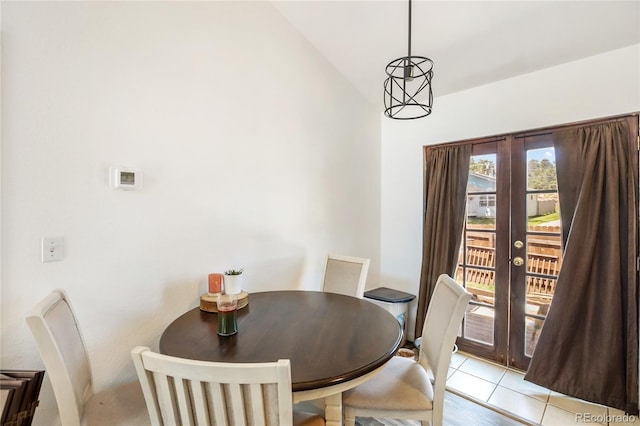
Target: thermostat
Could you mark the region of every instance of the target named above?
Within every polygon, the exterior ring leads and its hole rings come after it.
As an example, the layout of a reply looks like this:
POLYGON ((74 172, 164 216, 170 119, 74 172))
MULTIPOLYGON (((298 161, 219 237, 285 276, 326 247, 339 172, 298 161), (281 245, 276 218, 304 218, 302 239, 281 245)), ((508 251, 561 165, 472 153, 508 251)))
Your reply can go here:
POLYGON ((109 170, 110 178, 109 176, 110 186, 112 189, 131 190, 139 189, 141 185, 141 174, 136 170, 129 168, 121 167, 111 167, 109 170))

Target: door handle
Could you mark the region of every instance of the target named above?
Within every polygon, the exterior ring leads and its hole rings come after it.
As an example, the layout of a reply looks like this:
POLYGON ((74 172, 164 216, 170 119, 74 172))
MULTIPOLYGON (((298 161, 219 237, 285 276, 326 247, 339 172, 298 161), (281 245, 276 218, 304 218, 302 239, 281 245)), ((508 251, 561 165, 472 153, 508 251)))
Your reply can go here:
POLYGON ((524 265, 524 259, 522 257, 518 256, 513 259, 513 264, 518 267, 524 265))

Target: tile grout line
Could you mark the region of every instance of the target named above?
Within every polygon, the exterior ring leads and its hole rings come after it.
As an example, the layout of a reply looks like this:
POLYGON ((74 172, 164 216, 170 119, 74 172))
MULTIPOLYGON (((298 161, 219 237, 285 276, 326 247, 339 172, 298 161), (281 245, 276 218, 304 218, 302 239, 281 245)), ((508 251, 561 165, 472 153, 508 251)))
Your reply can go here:
MULTIPOLYGON (((522 374, 519 371, 511 369, 508 367, 483 359, 470 356, 460 355, 465 357, 465 359, 456 369, 454 373, 459 371, 490 383, 494 386, 492 391, 488 397, 486 402, 473 397, 467 394, 467 398, 471 398, 475 402, 479 402, 481 406, 486 404, 487 408, 493 409, 502 413, 509 413, 515 420, 535 425, 541 424, 533 421, 533 420, 524 418, 510 411, 492 404, 489 401, 493 395, 494 395, 508 371, 512 371, 518 374, 522 374), (474 359, 482 364, 484 364, 499 368, 503 371, 496 383, 473 373, 460 370, 460 368, 468 359, 474 359)), ((544 401, 507 386, 501 386, 505 389, 536 401, 542 402, 544 406, 540 420, 541 423, 544 418, 544 415, 548 406, 549 394, 544 401)))
MULTIPOLYGON (((505 416, 528 426, 533 426, 540 425, 537 423, 533 423, 528 419, 523 418, 512 412, 491 404, 488 401, 498 388, 500 382, 506 373, 507 369, 503 366, 495 364, 498 367, 504 370, 497 384, 469 372, 464 371, 460 369, 471 357, 462 355, 465 358, 457 367, 453 368, 454 372, 450 375, 452 376, 456 373, 464 373, 477 378, 488 382, 493 385, 493 389, 487 398, 487 401, 483 401, 470 395, 468 395, 463 392, 450 387, 445 384, 446 390, 454 394, 471 401, 486 408, 499 413, 505 416)), ((477 359, 481 362, 485 362, 485 360, 477 359)))

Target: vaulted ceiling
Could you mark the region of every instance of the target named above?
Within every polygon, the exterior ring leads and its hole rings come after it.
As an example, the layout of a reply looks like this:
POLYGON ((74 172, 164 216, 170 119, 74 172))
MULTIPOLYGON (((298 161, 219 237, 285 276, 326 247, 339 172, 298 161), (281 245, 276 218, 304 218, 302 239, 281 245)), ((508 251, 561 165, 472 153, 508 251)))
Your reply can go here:
MULTIPOLYGON (((430 57, 434 62, 433 92, 435 97, 546 68, 620 48, 640 43, 640 1, 439 1, 413 0, 412 54, 430 57)), ((392 60, 407 54, 408 28, 408 0, 303 1, 272 1, 277 10, 369 100, 382 108, 382 85, 385 78, 385 66, 392 60)))

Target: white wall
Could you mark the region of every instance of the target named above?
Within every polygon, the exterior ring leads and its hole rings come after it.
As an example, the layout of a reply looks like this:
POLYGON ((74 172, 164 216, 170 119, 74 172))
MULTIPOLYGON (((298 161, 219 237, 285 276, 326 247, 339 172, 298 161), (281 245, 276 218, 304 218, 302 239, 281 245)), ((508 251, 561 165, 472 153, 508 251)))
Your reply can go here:
MULTIPOLYGON (((368 288, 378 285, 380 240, 380 121, 377 107, 367 103, 268 3, 256 2, 2 2, 2 368, 39 368, 43 366, 23 319, 26 311, 55 287, 69 291, 91 354, 97 389, 135 377, 128 350, 139 344, 155 347, 163 328, 180 314, 196 306, 208 273, 244 267, 247 291, 278 289, 319 289, 327 252, 372 258, 368 288), (137 167, 145 178, 140 192, 110 191, 106 172, 111 164, 137 167), (64 261, 49 263, 40 262, 40 239, 45 236, 64 238, 64 261)), ((42 391, 35 421, 47 425, 55 407, 48 381, 42 391)))
MULTIPOLYGON (((383 118, 382 127, 382 248, 381 282, 386 285, 418 295, 422 252, 423 146, 584 120, 640 111, 640 44, 559 66, 445 96, 434 98, 433 114, 421 120, 400 121, 383 118)), ((413 302, 409 332, 413 333, 416 304, 413 302)), ((437 69, 434 86, 437 91, 437 69)))

